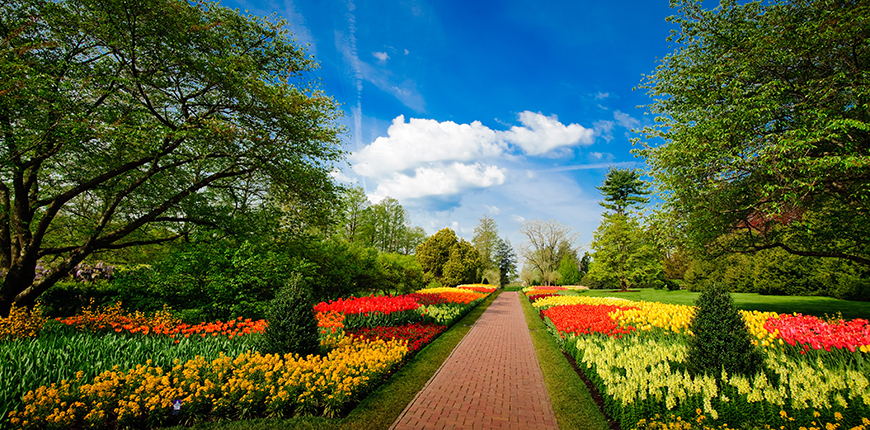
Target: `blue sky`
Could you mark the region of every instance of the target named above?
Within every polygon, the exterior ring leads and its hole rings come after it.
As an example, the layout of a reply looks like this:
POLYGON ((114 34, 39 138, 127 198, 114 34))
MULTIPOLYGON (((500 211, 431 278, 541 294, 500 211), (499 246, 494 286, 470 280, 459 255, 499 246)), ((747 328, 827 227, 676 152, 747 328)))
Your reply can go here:
POLYGON ((650 103, 644 90, 633 91, 644 75, 652 73, 658 59, 672 51, 666 39, 672 27, 665 19, 674 13, 665 1, 533 1, 529 0, 471 1, 424 0, 418 1, 232 0, 222 4, 260 15, 275 13, 287 19, 298 40, 321 65, 313 74, 322 80, 322 89, 342 104, 349 162, 335 175, 341 182, 363 186, 373 203, 387 196, 395 198, 409 211, 412 224, 422 226, 431 234, 447 226, 470 241, 478 221, 485 213, 497 221, 500 234, 517 245, 524 240, 518 231, 522 220, 555 219, 574 228, 580 234, 577 245, 588 245, 601 217, 599 187, 609 167, 643 168, 643 162, 630 155, 630 130, 653 121, 638 106, 650 103))

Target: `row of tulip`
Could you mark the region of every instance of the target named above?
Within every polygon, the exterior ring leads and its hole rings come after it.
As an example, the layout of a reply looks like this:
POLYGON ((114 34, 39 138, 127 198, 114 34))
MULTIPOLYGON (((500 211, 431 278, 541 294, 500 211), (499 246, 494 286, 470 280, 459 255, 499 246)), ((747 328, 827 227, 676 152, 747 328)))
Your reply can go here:
POLYGON ((23 429, 105 427, 141 427, 144 422, 149 427, 174 423, 188 424, 220 418, 281 417, 297 415, 337 416, 350 404, 361 397, 395 368, 409 351, 406 340, 368 340, 349 337, 326 356, 262 355, 256 352, 247 352, 234 357, 223 355, 211 362, 199 356, 184 363, 176 362, 169 368, 154 366, 151 361, 127 371, 110 370, 88 380, 80 374, 72 380, 66 380, 30 391, 23 396, 24 410, 10 413, 10 424, 23 429))
POLYGON ((768 371, 749 377, 721 374, 718 379, 710 375, 693 377, 686 370, 687 341, 694 307, 635 301, 613 298, 598 298, 570 295, 558 295, 540 298, 533 303, 550 329, 602 393, 607 412, 625 428, 650 428, 657 416, 673 416, 680 419, 668 421, 674 425, 702 417, 705 425, 756 428, 777 425, 785 414, 796 427, 861 428, 870 416, 870 363, 864 358, 870 339, 867 320, 827 322, 814 317, 755 312, 742 312, 756 343, 765 351, 768 371))

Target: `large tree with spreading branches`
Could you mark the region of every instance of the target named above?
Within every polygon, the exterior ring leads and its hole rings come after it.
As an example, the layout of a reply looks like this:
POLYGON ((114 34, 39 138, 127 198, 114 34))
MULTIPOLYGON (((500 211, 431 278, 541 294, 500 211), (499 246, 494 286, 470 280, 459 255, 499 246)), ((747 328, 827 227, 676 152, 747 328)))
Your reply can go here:
POLYGON ((669 20, 679 26, 669 39, 678 46, 642 84, 654 100, 649 110, 657 116, 655 125, 643 129, 645 139, 638 151, 650 167, 670 215, 668 225, 685 234, 686 244, 727 251, 750 252, 777 247, 795 255, 838 258, 870 266, 870 35, 870 2, 850 0, 775 0, 761 3, 722 0, 716 10, 704 10, 701 0, 673 0, 680 13, 669 20))
POLYGON ((93 253, 175 240, 200 224, 218 229, 239 210, 276 198, 279 207, 308 223, 319 221, 335 199, 335 187, 329 175, 334 161, 341 159, 337 105, 319 89, 308 72, 317 64, 298 47, 283 20, 247 17, 214 3, 173 0, 9 0, 0 7, 0 265, 5 275, 0 286, 0 315, 6 315, 13 304, 30 305, 43 292, 93 253), (37 264, 45 269, 37 278, 37 264))

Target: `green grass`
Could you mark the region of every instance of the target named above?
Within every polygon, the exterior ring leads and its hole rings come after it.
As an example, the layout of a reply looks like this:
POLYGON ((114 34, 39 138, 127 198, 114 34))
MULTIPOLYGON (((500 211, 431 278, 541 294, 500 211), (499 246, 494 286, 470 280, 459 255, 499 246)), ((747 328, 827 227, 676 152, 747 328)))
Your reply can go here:
POLYGON ((546 385, 559 427, 563 429, 585 429, 594 430, 599 429, 606 430, 610 428, 606 419, 594 402, 585 384, 564 356, 555 339, 547 330, 543 322, 537 314, 524 294, 519 293, 520 299, 546 385))
MULTIPOLYGON (((334 419, 319 417, 311 417, 287 419, 260 419, 240 421, 225 421, 213 423, 204 423, 193 426, 192 429, 225 430, 233 430, 336 429, 365 430, 388 429, 407 405, 422 388, 446 359, 476 321, 501 292, 497 291, 431 343, 424 348, 410 361, 367 397, 345 418, 334 419)), ((177 430, 188 429, 188 427, 176 427, 177 430)))
MULTIPOLYGON (((812 315, 820 317, 833 316, 840 312, 845 319, 852 319, 857 318, 870 319, 870 302, 840 300, 835 298, 814 296, 782 296, 762 295, 755 293, 730 293, 738 309, 776 312, 782 314, 800 313, 806 315, 812 315)), ((683 290, 673 290, 640 289, 636 292, 615 292, 611 290, 591 290, 581 293, 585 295, 600 297, 615 297, 636 300, 685 305, 692 305, 700 293, 683 290)))

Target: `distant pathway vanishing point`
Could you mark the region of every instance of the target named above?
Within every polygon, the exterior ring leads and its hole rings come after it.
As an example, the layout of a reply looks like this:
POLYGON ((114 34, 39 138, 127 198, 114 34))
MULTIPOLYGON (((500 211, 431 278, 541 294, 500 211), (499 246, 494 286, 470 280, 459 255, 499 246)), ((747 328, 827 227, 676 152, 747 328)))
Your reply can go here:
POLYGON ((503 292, 480 317, 442 365, 391 426, 391 430, 445 429, 558 429, 557 423, 517 292, 503 292))

